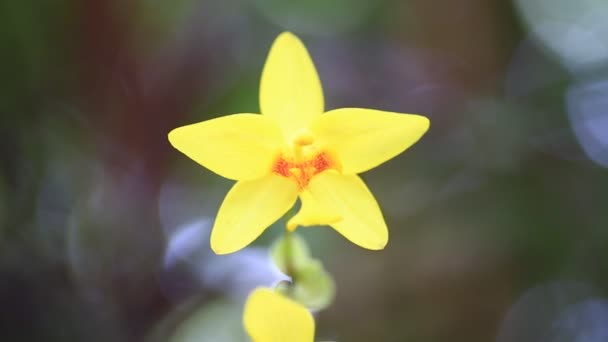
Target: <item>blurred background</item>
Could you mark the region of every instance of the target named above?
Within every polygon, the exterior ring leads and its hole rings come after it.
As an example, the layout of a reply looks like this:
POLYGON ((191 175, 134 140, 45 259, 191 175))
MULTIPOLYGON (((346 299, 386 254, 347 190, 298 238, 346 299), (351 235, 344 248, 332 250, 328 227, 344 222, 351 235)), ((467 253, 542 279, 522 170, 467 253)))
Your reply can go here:
POLYGON ((406 153, 363 176, 382 207, 392 238, 383 252, 364 251, 327 228, 299 229, 336 280, 337 296, 333 306, 317 315, 317 339, 338 341, 587 342, 608 341, 608 4, 603 0, 430 0, 235 0, 217 1, 195 0, 0 1, 0 341, 246 341, 241 325, 242 303, 250 288, 274 283, 283 276, 269 264, 267 247, 282 230, 283 220, 272 227, 252 247, 230 256, 214 256, 207 243, 213 218, 231 184, 194 163, 169 146, 166 135, 174 127, 228 114, 258 111, 258 81, 270 44, 285 29, 300 35, 309 49, 323 82, 327 107, 365 107, 427 115, 432 121, 430 132, 406 153))

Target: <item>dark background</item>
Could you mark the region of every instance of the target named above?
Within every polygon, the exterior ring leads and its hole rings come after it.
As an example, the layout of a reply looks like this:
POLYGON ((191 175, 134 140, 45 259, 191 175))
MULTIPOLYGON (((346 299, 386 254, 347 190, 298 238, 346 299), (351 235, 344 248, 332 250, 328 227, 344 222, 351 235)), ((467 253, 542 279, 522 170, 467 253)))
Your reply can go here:
POLYGON ((389 244, 383 252, 370 252, 353 245, 328 228, 299 229, 336 279, 338 294, 333 306, 317 315, 317 339, 341 341, 499 341, 608 341, 608 174, 608 3, 604 1, 494 0, 311 0, 307 1, 249 0, 208 1, 196 0, 43 0, 0 2, 0 341, 245 341, 240 323, 243 298, 253 286, 270 283, 277 275, 268 264, 265 248, 281 230, 281 222, 267 231, 254 248, 226 257, 213 256, 208 247, 209 225, 231 183, 198 166, 170 147, 165 134, 174 127, 232 113, 258 111, 258 81, 269 46, 279 33, 288 29, 302 38, 315 61, 324 86, 327 108, 353 106, 422 114, 431 118, 431 129, 418 144, 399 157, 363 175, 381 205, 391 233, 389 244))

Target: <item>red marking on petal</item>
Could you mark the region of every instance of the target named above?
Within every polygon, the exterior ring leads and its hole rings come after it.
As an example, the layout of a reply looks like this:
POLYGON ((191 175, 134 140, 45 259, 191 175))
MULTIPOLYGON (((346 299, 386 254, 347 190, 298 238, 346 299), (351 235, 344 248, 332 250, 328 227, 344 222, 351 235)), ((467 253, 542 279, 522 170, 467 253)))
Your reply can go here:
POLYGON ((285 177, 289 177, 290 171, 289 173, 289 168, 290 168, 289 164, 286 160, 281 157, 280 157, 275 164, 273 168, 273 172, 285 177))
POLYGON ((320 153, 320 154, 316 155, 312 162, 316 170, 316 173, 319 173, 330 168, 331 168, 332 164, 331 160, 330 160, 328 155, 324 152, 320 153))
POLYGON ((315 175, 328 169, 335 168, 335 164, 326 152, 322 152, 317 154, 312 158, 304 161, 296 163, 282 157, 282 156, 278 158, 273 167, 273 172, 285 177, 294 179, 297 182, 301 189, 307 186, 311 178, 315 175))

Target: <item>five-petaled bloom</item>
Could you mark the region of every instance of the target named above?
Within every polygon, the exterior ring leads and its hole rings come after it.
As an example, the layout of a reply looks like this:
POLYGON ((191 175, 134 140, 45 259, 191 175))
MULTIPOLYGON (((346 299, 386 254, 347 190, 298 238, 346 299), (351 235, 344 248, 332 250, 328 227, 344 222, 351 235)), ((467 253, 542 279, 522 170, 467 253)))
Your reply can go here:
POLYGON ((245 305, 243 317, 243 323, 248 334, 253 342, 311 342, 314 340, 315 328, 315 322, 310 312, 302 305, 270 289, 262 288, 256 288, 249 296, 245 305))
POLYGON ((300 197, 301 205, 299 212, 287 222, 287 229, 292 230, 299 226, 329 225, 349 240, 362 247, 376 250, 384 248, 388 240, 388 231, 378 204, 364 183, 357 174, 375 167, 399 154, 413 144, 428 130, 429 120, 421 115, 403 114, 360 108, 343 108, 324 112, 324 102, 321 84, 314 65, 305 47, 299 39, 289 32, 284 32, 276 39, 271 49, 262 73, 260 89, 261 114, 234 114, 177 128, 169 133, 169 140, 174 147, 198 163, 223 177, 237 181, 225 198, 218 212, 211 236, 211 248, 218 254, 226 254, 242 249, 256 239, 263 231, 287 212, 300 197))

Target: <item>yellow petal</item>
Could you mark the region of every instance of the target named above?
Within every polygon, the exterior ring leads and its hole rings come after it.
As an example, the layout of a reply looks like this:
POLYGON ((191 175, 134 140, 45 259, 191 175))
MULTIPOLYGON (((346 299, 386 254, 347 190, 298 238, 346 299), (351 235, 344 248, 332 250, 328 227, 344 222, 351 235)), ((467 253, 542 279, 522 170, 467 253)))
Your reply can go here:
POLYGON ((360 173, 375 167, 399 154, 415 143, 428 130, 430 122, 426 117, 412 114, 402 114, 369 109, 355 108, 343 108, 330 111, 320 116, 313 124, 312 128, 319 142, 336 155, 341 165, 341 172, 348 174, 360 173))
POLYGON ((339 214, 333 211, 331 207, 323 206, 308 189, 304 189, 300 194, 301 207, 297 214, 290 219, 287 224, 287 228, 289 231, 293 231, 299 226, 307 226, 330 225, 339 221, 343 218, 339 214))
POLYGON ((307 128, 314 117, 320 115, 324 110, 322 87, 314 65, 306 48, 298 37, 287 31, 278 36, 271 48, 262 73, 260 89, 260 104, 262 114, 272 117, 279 123, 288 139, 295 138, 299 131, 307 128))
POLYGON ((180 127, 175 129, 169 133, 169 141, 177 149, 198 163, 223 177, 236 180, 244 180, 258 178, 270 172, 272 164, 280 153, 283 141, 280 129, 273 121, 266 117, 258 114, 234 114, 180 127))
POLYGON ((309 197, 305 200, 314 204, 309 203, 308 210, 316 208, 317 212, 308 214, 302 217, 313 219, 302 219, 298 222, 290 222, 302 225, 316 225, 321 223, 330 225, 350 241, 364 248, 375 250, 383 249, 388 241, 388 231, 378 204, 372 194, 362 180, 356 175, 344 175, 329 170, 313 177, 308 186, 309 197), (315 222, 315 218, 333 219, 338 218, 335 222, 315 222))
POLYGON ((313 342, 315 327, 314 320, 311 314, 305 307, 286 297, 269 289, 257 288, 249 297, 245 305, 243 323, 248 334, 254 342, 313 342))
POLYGON ((267 228, 287 212, 293 205, 297 199, 298 187, 296 183, 290 179, 272 173, 258 179, 237 182, 227 194, 218 212, 211 235, 211 249, 218 254, 225 254, 235 252, 245 247, 256 239, 267 228))

